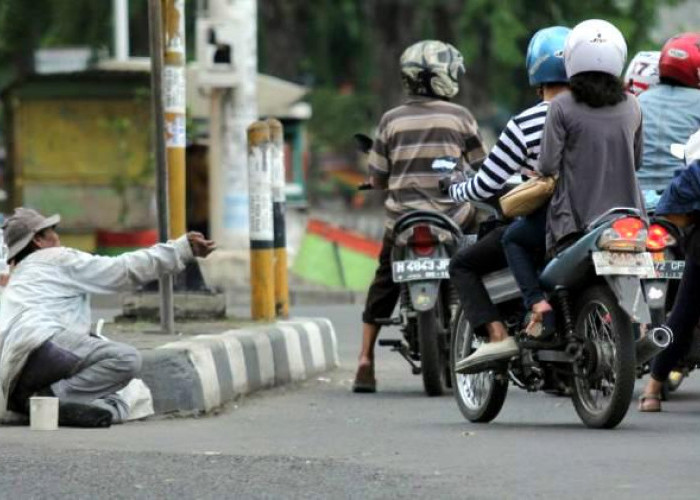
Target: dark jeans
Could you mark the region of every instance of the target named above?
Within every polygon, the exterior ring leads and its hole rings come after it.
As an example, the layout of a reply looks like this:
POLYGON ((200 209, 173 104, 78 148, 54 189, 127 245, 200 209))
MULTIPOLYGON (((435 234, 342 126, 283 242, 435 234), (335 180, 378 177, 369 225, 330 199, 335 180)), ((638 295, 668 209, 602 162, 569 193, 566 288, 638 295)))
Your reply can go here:
POLYGON ((653 359, 651 374, 656 381, 665 381, 671 371, 675 368, 682 357, 687 353, 691 343, 695 327, 700 319, 700 229, 696 228, 690 236, 685 261, 685 270, 677 294, 673 308, 668 320, 668 327, 673 331, 673 342, 653 359))
POLYGON ((501 320, 497 307, 492 303, 481 277, 487 274, 508 267, 501 240, 507 226, 502 226, 493 230, 475 244, 461 249, 451 258, 450 271, 451 282, 457 291, 466 316, 473 328, 479 328, 486 324, 501 320))
POLYGON ((525 217, 518 218, 508 227, 503 236, 502 242, 509 267, 523 295, 526 308, 530 309, 534 304, 545 299, 539 283, 538 269, 543 264, 546 250, 546 224, 547 204, 533 213, 525 217))
POLYGON ((400 293, 400 286, 393 282, 391 263, 391 253, 393 245, 393 235, 387 231, 384 236, 382 246, 379 257, 379 265, 375 273, 375 276, 368 290, 365 308, 362 317, 363 323, 376 324, 376 319, 391 317, 400 293))

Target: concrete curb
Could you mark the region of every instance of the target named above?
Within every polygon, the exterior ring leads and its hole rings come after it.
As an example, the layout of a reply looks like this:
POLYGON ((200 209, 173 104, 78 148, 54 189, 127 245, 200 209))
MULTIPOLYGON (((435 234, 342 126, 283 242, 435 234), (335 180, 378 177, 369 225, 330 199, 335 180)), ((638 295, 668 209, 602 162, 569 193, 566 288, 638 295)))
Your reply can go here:
POLYGON ((201 335, 185 340, 173 342, 143 353, 143 368, 140 376, 152 392, 153 406, 156 415, 176 412, 209 412, 242 395, 262 389, 307 379, 312 376, 337 367, 339 363, 336 334, 329 320, 320 318, 311 318, 277 322, 269 326, 229 331, 214 335, 201 335))

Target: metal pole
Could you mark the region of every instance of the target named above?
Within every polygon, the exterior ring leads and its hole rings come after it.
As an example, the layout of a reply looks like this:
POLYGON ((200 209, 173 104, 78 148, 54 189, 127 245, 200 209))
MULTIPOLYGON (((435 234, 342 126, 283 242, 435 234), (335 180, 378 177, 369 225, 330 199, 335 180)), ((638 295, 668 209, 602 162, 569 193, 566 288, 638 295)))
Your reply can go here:
POLYGON ((275 305, 277 317, 287 318, 289 314, 289 293, 287 269, 287 260, 285 215, 286 207, 285 188, 286 180, 284 160, 284 131, 282 123, 275 119, 268 119, 267 123, 270 130, 270 142, 269 149, 270 153, 272 184, 273 217, 274 235, 274 271, 275 305))
POLYGON ((121 61, 129 59, 129 32, 128 9, 128 0, 113 0, 114 28, 114 58, 121 61))
POLYGON ((161 0, 163 9, 164 42, 164 55, 163 82, 166 143, 168 162, 168 181, 170 212, 170 238, 174 239, 186 233, 185 181, 186 116, 185 35, 185 0, 161 0))
MULTIPOLYGON (((165 142, 165 122, 163 98, 162 73, 164 60, 162 46, 163 40, 161 0, 149 0, 149 24, 151 71, 151 89, 152 111, 154 123, 154 142, 157 172, 157 197, 159 240, 163 242, 168 240, 169 234, 168 195, 168 175, 165 142)), ((161 328, 164 333, 174 334, 173 280, 171 275, 167 275, 160 279, 160 314, 161 328)))
POLYGON ((272 205, 272 181, 269 152, 270 131, 268 125, 263 121, 257 121, 248 127, 248 158, 250 253, 251 311, 252 319, 272 321, 275 317, 274 253, 273 243, 274 237, 272 205))

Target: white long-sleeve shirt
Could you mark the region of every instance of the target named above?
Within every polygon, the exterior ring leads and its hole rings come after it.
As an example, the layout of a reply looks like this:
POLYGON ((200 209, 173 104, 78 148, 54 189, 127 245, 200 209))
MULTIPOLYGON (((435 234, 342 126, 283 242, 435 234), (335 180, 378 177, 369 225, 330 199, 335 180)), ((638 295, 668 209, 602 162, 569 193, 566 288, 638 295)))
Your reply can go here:
POLYGON ((545 101, 525 110, 510 120, 501 134, 497 142, 474 177, 467 181, 450 186, 449 194, 452 200, 457 202, 476 201, 482 201, 492 197, 503 187, 511 176, 519 173, 528 177, 536 175, 540 150, 540 145, 549 103, 545 101))
POLYGON ((0 406, 0 417, 4 411, 11 386, 19 374, 31 352, 57 333, 68 329, 88 335, 91 325, 90 294, 108 294, 131 290, 156 279, 165 274, 180 272, 193 257, 188 239, 184 236, 177 240, 113 257, 97 256, 66 247, 55 247, 36 251, 24 259, 14 270, 0 302, 0 406))

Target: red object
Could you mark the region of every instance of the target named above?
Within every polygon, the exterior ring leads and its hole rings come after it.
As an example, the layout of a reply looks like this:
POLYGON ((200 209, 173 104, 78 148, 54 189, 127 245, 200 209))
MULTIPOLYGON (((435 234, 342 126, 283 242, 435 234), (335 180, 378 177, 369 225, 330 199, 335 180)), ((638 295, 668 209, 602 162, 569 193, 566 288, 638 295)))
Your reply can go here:
POLYGON ((646 245, 648 250, 653 251, 663 250, 665 248, 670 244, 673 239, 667 229, 658 224, 652 224, 649 229, 646 245))
POLYGON ((659 62, 659 74, 661 78, 667 78, 672 79, 689 87, 696 88, 700 88, 700 33, 684 33, 673 37, 666 42, 662 49, 659 62))
POLYGON ((410 242, 414 252, 421 256, 430 256, 434 251, 436 242, 428 225, 418 225, 413 228, 413 235, 410 242))
POLYGON ((381 250, 381 242, 367 238, 357 233, 351 232, 315 219, 310 219, 307 226, 307 231, 312 234, 315 234, 348 249, 359 252, 374 258, 378 257, 381 250))
POLYGON ((97 247, 102 248, 124 247, 125 248, 150 247, 158 242, 158 233, 156 229, 140 230, 134 230, 114 231, 99 229, 96 233, 96 241, 97 247))
POLYGON ((618 233, 621 238, 631 240, 637 239, 640 230, 644 229, 644 223, 640 219, 632 217, 627 217, 616 220, 612 225, 612 228, 618 233))

